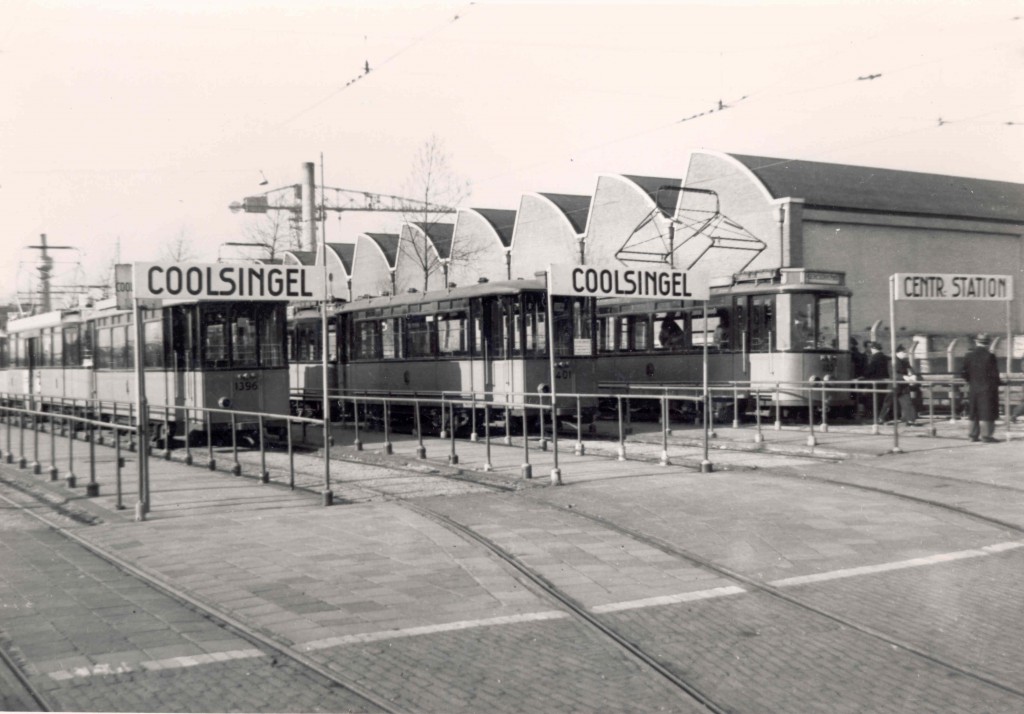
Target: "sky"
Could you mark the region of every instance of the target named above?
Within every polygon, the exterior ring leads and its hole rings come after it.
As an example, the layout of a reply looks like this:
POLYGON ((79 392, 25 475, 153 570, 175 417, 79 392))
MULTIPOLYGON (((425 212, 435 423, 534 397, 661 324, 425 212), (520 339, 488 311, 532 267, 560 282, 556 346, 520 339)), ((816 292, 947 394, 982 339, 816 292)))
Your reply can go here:
MULTIPOLYGON (((27 283, 41 233, 60 249, 57 273, 87 282, 101 281, 111 262, 161 261, 170 242, 184 240, 197 260, 216 261, 225 242, 246 241, 245 226, 254 219, 227 209, 243 197, 300 182, 302 163, 316 162, 317 180, 330 186, 402 196, 419 149, 436 136, 454 172, 473 187, 463 206, 516 209, 524 192, 591 193, 600 173, 682 177, 690 151, 707 150, 918 171, 1017 182, 1024 180, 1024 0, 747 1, 634 3, 356 2, 341 0, 4 0, 0 7, 0 293, 27 283)), ((363 230, 398 232, 400 215, 333 213, 326 228, 329 241, 347 241, 363 230)))

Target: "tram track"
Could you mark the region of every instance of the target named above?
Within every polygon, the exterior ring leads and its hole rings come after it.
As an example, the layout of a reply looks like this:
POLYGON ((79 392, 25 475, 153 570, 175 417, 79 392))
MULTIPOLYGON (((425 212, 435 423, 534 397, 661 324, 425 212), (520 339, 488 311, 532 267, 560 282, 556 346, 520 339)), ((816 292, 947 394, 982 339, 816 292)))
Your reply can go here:
MULTIPOLYGON (((271 658, 282 658, 328 682, 349 691, 363 700, 371 710, 375 709, 388 714, 401 714, 402 710, 356 683, 340 676, 334 671, 273 637, 208 604, 158 577, 77 535, 53 520, 37 512, 39 507, 53 507, 37 498, 35 505, 21 503, 0 492, 0 500, 37 520, 67 540, 77 545, 101 560, 113 566, 203 618, 215 623, 227 632, 248 642, 263 651, 271 658)), ((54 710, 44 695, 33 687, 24 672, 5 650, 0 640, 0 653, 3 661, 31 693, 32 697, 45 712, 54 710)), ((23 489, 17 489, 26 497, 35 497, 23 489)), ((4 478, 0 483, 10 487, 10 482, 4 478)))

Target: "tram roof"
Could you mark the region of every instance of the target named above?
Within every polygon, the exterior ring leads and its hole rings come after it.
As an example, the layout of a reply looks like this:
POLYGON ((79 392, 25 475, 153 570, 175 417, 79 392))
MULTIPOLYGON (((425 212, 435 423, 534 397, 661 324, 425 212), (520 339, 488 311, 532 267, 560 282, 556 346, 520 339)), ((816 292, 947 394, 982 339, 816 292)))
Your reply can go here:
POLYGON ((435 290, 423 293, 409 293, 362 298, 335 306, 334 312, 350 312, 369 308, 397 306, 491 295, 516 295, 526 291, 545 290, 545 282, 540 279, 524 279, 519 280, 481 283, 442 290, 435 290))
POLYGON ((728 155, 742 164, 762 182, 773 198, 791 197, 803 199, 808 206, 906 214, 940 215, 948 217, 973 218, 1024 223, 1024 184, 877 168, 734 154, 728 155))

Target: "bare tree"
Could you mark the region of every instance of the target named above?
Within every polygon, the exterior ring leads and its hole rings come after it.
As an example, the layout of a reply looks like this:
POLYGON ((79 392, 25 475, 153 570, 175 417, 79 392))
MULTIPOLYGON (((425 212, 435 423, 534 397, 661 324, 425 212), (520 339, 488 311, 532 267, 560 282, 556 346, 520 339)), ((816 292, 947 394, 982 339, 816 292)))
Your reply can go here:
MULTIPOLYGON (((443 265, 431 243, 430 236, 439 234, 438 225, 452 222, 453 214, 449 212, 430 210, 431 206, 455 207, 468 197, 471 191, 470 183, 456 174, 451 167, 450 157, 441 139, 436 135, 431 135, 417 150, 410 172, 404 185, 403 194, 424 202, 424 207, 402 212, 405 222, 417 225, 423 232, 412 235, 412 240, 402 241, 401 250, 409 263, 416 267, 417 276, 422 273, 423 291, 427 289, 430 277, 443 269, 443 265)), ((452 250, 447 257, 449 264, 471 258, 458 246, 452 245, 452 250)))
POLYGON ((196 252, 192 240, 189 236, 189 230, 185 227, 181 227, 176 235, 164 245, 162 257, 174 262, 184 262, 192 260, 196 257, 196 252))
POLYGON ((283 199, 279 199, 266 213, 262 213, 243 229, 248 242, 256 246, 260 246, 264 252, 266 260, 276 260, 283 251, 301 248, 301 236, 298 228, 299 224, 291 220, 293 212, 285 209, 290 205, 283 199))

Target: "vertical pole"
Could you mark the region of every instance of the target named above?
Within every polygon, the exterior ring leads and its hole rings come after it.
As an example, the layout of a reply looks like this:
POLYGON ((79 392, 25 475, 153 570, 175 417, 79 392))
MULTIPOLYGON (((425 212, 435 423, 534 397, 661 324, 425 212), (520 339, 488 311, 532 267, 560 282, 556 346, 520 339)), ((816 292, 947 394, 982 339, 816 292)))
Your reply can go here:
POLYGON ((523 451, 524 459, 521 467, 521 471, 523 478, 532 479, 532 466, 529 462, 528 429, 528 414, 526 406, 526 396, 523 392, 522 399, 522 418, 523 440, 523 451))
POLYGON ((618 448, 618 460, 622 461, 626 460, 625 455, 625 447, 624 440, 625 432, 623 414, 623 398, 620 394, 616 396, 617 402, 618 430, 619 441, 618 448))
POLYGON ((713 472, 713 465, 709 459, 709 422, 711 418, 711 407, 708 383, 709 374, 708 361, 708 301, 703 300, 703 340, 702 371, 704 415, 703 434, 703 458, 701 464, 701 472, 713 472))
POLYGON ((50 429, 50 467, 48 471, 51 481, 57 480, 58 474, 58 469, 56 463, 55 445, 56 431, 56 417, 53 416, 53 412, 51 412, 50 429))
MULTIPOLYGON (((324 506, 331 506, 333 502, 333 494, 330 483, 330 405, 328 395, 329 386, 328 373, 328 342, 329 338, 328 321, 328 295, 329 289, 327 265, 327 247, 325 230, 321 230, 322 261, 323 293, 321 322, 322 342, 323 442, 323 461, 324 489, 322 495, 322 502, 324 506)), ((323 189, 323 156, 321 152, 321 210, 324 210, 323 189)))
POLYGON ((891 356, 891 369, 890 382, 893 417, 893 444, 892 453, 902 453, 899 443, 899 406, 897 398, 897 370, 896 339, 895 296, 895 275, 890 275, 889 280, 890 342, 891 356))
POLYGON ((354 417, 353 421, 354 425, 354 440, 353 445, 357 451, 361 451, 363 448, 362 442, 360 441, 359 428, 359 417, 358 402, 357 398, 353 397, 353 401, 354 417))
POLYGON ((576 396, 576 415, 577 441, 575 447, 575 454, 579 456, 585 454, 585 448, 582 439, 582 422, 581 399, 579 393, 576 396))
POLYGON ((1011 300, 1005 300, 1006 311, 1006 370, 1007 380, 1005 388, 1005 423, 1008 442, 1011 438, 1011 416, 1012 412, 1011 397, 1011 392, 1012 386, 1010 380, 1010 376, 1012 369, 1012 356, 1013 352, 1011 314, 1011 300))
POLYGON ((37 402, 37 397, 33 394, 31 398, 31 419, 33 430, 33 473, 37 475, 41 473, 41 464, 39 460, 39 433, 40 421, 38 417, 38 410, 41 410, 41 404, 37 402))
POLYGON ((485 421, 484 425, 485 435, 485 463, 482 469, 486 472, 489 472, 493 470, 491 459, 490 423, 490 402, 485 400, 484 409, 484 417, 485 421))
POLYGON ((295 478, 294 455, 293 444, 292 423, 289 417, 287 421, 287 445, 289 461, 289 486, 291 490, 294 490, 295 484, 295 478))
POLYGON ((138 499, 135 510, 135 521, 144 521, 149 508, 147 496, 148 460, 148 424, 143 359, 144 335, 141 304, 139 298, 133 298, 133 315, 135 335, 134 345, 135 379, 135 412, 137 419, 136 429, 138 448, 138 499))
MULTIPOLYGON (((558 457, 557 410, 556 370, 555 359, 556 346, 553 319, 553 295, 551 291, 551 267, 549 266, 546 276, 546 292, 548 339, 550 378, 552 437, 553 459, 553 466, 550 476, 552 485, 562 485, 562 480, 558 457)), ((541 412, 541 424, 543 424, 543 412, 541 412)))
POLYGON ((758 387, 755 391, 755 398, 756 432, 754 439, 755 443, 761 443, 763 440, 763 436, 761 424, 760 399, 760 391, 758 387))
POLYGON ((86 487, 86 497, 94 497, 99 495, 99 485, 96 481, 96 469, 95 438, 96 428, 94 422, 90 420, 87 425, 87 432, 89 436, 89 481, 86 487))
POLYGON ((206 430, 208 453, 208 460, 207 465, 209 470, 213 471, 216 467, 216 463, 213 450, 212 429, 212 413, 204 409, 203 413, 206 426, 206 430))
POLYGON ((389 395, 383 398, 384 439, 384 453, 388 455, 393 454, 393 446, 390 439, 390 411, 389 406, 390 392, 389 395))
POLYGON ((124 508, 122 497, 122 468, 121 443, 120 434, 116 427, 115 421, 114 437, 115 435, 115 462, 116 484, 116 510, 123 510, 124 508))
POLYGON ((418 399, 414 399, 414 415, 417 440, 416 454, 418 459, 426 459, 426 450, 423 442, 422 425, 422 420, 419 401, 418 399))
MULTIPOLYGON (((74 460, 74 445, 76 426, 75 421, 70 421, 68 433, 68 472, 66 478, 67 486, 71 488, 75 487, 76 479, 73 468, 74 460)), ((74 419, 73 416, 68 419, 74 419)))
POLYGON ((660 409, 661 413, 662 451, 660 462, 661 465, 666 466, 671 464, 667 450, 668 444, 669 422, 668 400, 667 387, 661 399, 660 409))
POLYGON ((459 458, 456 452, 455 435, 455 427, 454 398, 448 402, 449 408, 449 415, 448 415, 450 450, 448 461, 449 465, 455 465, 459 463, 459 458))
POLYGON ((233 464, 231 469, 231 473, 236 476, 241 474, 241 466, 238 458, 237 439, 237 434, 236 415, 232 412, 230 416, 231 420, 230 423, 232 450, 233 464))
POLYGON ((264 419, 263 414, 259 414, 258 417, 259 442, 261 466, 260 471, 260 479, 261 483, 269 483, 269 473, 267 469, 266 462, 265 440, 264 433, 264 419))
POLYGON ((809 435, 807 441, 807 445, 812 447, 817 444, 814 432, 814 419, 813 415, 814 401, 814 393, 813 382, 809 383, 807 388, 808 396, 808 413, 809 435))

